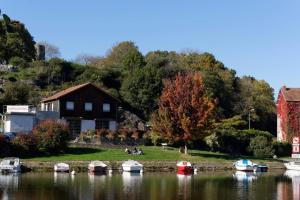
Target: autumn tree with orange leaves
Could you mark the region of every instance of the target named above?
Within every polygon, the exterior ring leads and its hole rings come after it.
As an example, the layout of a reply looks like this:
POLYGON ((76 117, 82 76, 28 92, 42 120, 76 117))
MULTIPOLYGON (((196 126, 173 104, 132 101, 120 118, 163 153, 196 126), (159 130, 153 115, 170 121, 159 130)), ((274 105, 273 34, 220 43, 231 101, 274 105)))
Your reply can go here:
POLYGON ((178 74, 175 80, 171 81, 169 80, 165 82, 164 88, 158 102, 159 107, 157 112, 152 115, 153 131, 169 141, 185 141, 185 154, 187 154, 187 143, 192 140, 203 138, 208 135, 207 130, 212 123, 214 115, 215 100, 209 99, 206 95, 206 89, 200 72, 194 72, 196 73, 178 74))

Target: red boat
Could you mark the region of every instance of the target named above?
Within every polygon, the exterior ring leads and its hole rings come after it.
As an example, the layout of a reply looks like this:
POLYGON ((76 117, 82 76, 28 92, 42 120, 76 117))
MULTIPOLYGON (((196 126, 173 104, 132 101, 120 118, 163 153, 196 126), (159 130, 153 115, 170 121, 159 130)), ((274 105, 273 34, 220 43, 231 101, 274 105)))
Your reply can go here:
POLYGON ((193 172, 193 167, 191 163, 186 161, 179 161, 176 166, 177 168, 177 170, 178 172, 191 173, 193 172))

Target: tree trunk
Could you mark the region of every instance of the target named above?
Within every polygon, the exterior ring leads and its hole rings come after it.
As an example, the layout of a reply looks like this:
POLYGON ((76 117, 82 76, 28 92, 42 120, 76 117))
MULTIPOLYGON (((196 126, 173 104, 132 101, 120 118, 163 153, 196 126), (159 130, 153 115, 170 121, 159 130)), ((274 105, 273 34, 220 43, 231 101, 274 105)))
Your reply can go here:
POLYGON ((184 151, 187 156, 188 152, 187 143, 185 141, 185 147, 184 151))

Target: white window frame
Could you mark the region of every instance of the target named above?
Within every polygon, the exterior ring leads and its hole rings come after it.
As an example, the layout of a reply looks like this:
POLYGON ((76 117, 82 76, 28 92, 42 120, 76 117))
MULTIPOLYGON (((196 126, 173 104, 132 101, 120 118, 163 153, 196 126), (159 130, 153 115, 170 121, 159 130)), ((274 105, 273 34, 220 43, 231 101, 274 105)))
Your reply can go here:
POLYGON ((67 101, 66 104, 66 110, 71 111, 75 110, 74 109, 74 102, 72 101, 67 101))
POLYGON ((104 103, 102 108, 103 110, 103 112, 110 112, 110 104, 108 103, 104 103))
POLYGON ((93 109, 93 103, 91 102, 85 102, 84 107, 85 111, 92 111, 93 109))

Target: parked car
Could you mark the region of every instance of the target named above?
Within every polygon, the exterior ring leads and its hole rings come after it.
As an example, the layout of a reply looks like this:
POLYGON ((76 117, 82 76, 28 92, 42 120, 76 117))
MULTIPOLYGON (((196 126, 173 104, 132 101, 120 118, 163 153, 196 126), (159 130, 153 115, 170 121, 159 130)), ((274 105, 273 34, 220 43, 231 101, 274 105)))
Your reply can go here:
POLYGON ((18 133, 12 132, 7 132, 3 134, 5 135, 4 136, 6 140, 11 140, 15 138, 17 134, 18 133))

